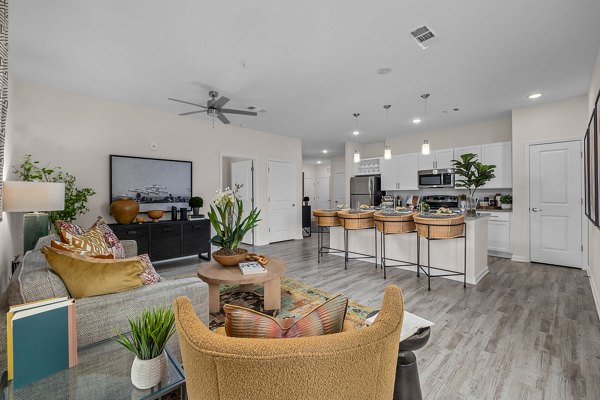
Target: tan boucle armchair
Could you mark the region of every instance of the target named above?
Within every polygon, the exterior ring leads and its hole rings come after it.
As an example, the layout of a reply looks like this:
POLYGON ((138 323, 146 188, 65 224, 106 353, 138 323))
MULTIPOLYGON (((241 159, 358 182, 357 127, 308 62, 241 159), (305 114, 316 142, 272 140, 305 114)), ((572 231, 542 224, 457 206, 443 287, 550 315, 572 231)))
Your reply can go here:
POLYGON ((375 400, 392 399, 404 307, 401 289, 388 285, 379 315, 373 325, 355 331, 314 337, 279 339, 263 339, 231 338, 213 333, 198 319, 187 297, 178 297, 174 303, 176 321, 186 378, 188 396, 192 400, 269 400, 273 399, 298 400, 334 400, 338 399, 375 400))

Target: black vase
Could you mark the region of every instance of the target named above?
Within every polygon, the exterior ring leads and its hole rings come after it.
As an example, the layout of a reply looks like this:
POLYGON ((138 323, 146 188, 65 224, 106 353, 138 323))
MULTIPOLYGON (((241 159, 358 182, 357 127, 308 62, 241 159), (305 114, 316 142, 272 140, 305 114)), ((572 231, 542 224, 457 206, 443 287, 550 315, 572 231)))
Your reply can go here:
POLYGON ((188 220, 187 213, 188 212, 187 208, 182 207, 181 209, 180 207, 180 220, 185 221, 183 220, 188 220))
POLYGON ((171 220, 175 221, 179 218, 177 218, 178 214, 178 210, 177 207, 173 206, 171 208, 171 220))

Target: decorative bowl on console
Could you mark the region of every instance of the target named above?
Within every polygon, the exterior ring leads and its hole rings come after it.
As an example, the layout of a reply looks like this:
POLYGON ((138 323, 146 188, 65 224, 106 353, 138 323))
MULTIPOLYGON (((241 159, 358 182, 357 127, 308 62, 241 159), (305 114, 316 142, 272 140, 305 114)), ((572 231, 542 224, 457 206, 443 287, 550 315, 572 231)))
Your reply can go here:
POLYGON ((159 220, 163 217, 164 213, 164 211, 162 210, 151 210, 147 212, 148 217, 152 219, 154 223, 155 222, 159 222, 159 220))

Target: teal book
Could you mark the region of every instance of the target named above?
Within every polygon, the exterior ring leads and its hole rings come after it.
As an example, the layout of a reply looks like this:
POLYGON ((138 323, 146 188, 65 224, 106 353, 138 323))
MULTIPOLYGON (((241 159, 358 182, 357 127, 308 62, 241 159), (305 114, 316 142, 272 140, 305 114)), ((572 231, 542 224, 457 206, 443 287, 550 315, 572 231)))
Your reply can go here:
POLYGON ((75 312, 73 299, 59 303, 15 313, 12 319, 12 342, 13 388, 17 389, 72 366, 76 363, 76 339, 74 325, 75 312))

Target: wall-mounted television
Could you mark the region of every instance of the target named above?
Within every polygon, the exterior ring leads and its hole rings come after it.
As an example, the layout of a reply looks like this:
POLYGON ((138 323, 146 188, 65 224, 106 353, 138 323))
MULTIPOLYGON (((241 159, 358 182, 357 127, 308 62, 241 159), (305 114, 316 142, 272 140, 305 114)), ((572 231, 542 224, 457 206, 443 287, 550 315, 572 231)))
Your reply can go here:
POLYGON ((184 161, 137 157, 117 155, 110 155, 110 202, 124 198, 130 198, 136 200, 139 204, 141 213, 151 210, 157 210, 170 211, 173 206, 179 208, 188 206, 188 202, 192 194, 192 161, 184 161))

